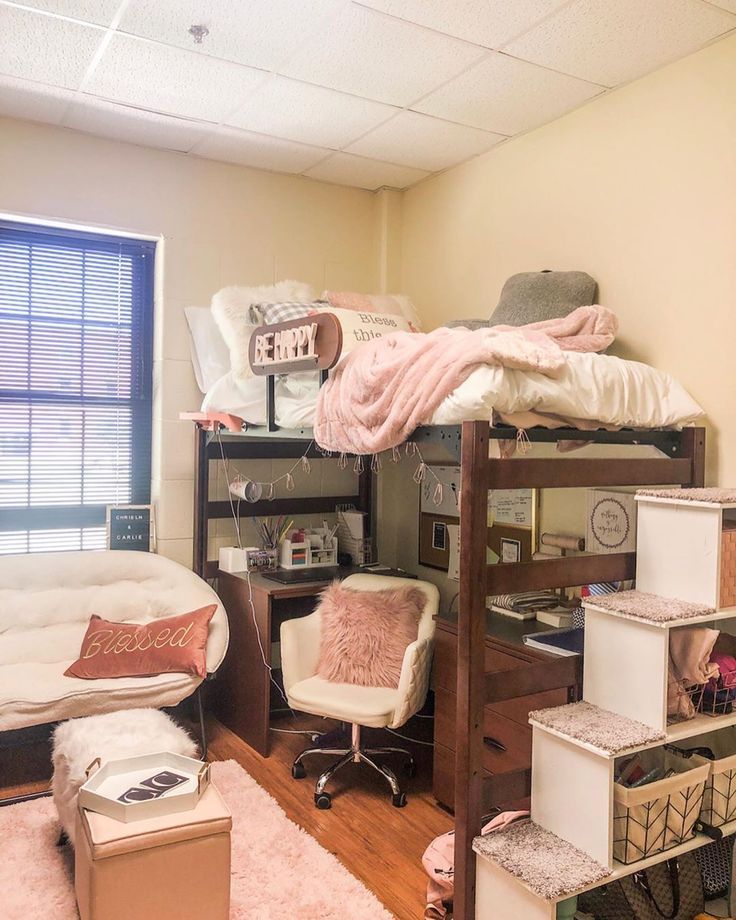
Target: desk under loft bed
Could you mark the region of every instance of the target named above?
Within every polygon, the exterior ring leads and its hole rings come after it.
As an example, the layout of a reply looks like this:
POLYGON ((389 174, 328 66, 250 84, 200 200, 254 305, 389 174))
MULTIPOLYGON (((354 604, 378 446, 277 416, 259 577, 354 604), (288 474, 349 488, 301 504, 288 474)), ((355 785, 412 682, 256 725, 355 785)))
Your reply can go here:
MULTIPOLYGON (((490 440, 514 440, 516 428, 490 425, 488 421, 469 421, 454 426, 429 426, 418 428, 410 438, 424 449, 435 444, 454 457, 461 466, 460 583, 458 615, 455 763, 455 920, 473 920, 475 913, 475 859, 471 845, 479 829, 482 815, 491 807, 517 801, 530 793, 530 770, 484 777, 483 764, 483 707, 528 694, 580 686, 580 659, 571 656, 543 662, 515 672, 484 673, 486 597, 491 595, 630 579, 635 575, 635 552, 569 556, 528 562, 488 565, 486 561, 487 497, 488 489, 553 488, 582 488, 659 485, 702 486, 704 481, 705 435, 703 428, 605 431, 597 430, 530 428, 525 433, 531 443, 579 442, 601 444, 656 448, 657 456, 597 457, 577 454, 547 458, 523 457, 489 458, 490 440)), ((200 575, 212 577, 218 565, 206 559, 209 521, 232 514, 229 501, 210 501, 208 494, 208 463, 222 458, 245 460, 300 457, 312 438, 311 430, 284 431, 254 426, 234 435, 197 429, 196 447, 195 530, 194 568, 200 575)), ((248 514, 333 512, 336 504, 350 502, 370 515, 373 476, 367 463, 356 495, 266 499, 247 506, 248 514)), ((319 450, 312 446, 308 456, 321 457, 319 450)))
MULTIPOLYGON (((194 532, 193 570, 203 578, 214 578, 218 570, 217 560, 207 560, 210 521, 232 518, 233 509, 229 500, 211 500, 209 469, 211 462, 272 460, 297 459, 305 455, 311 459, 325 459, 315 444, 306 450, 312 440, 311 430, 271 431, 264 427, 247 427, 240 432, 232 432, 217 426, 212 431, 197 423, 195 448, 194 532)), ((241 516, 266 516, 334 513, 337 505, 351 505, 367 514, 368 534, 370 531, 372 496, 372 476, 369 468, 358 474, 358 488, 356 494, 346 495, 297 497, 289 495, 240 504, 241 516)))

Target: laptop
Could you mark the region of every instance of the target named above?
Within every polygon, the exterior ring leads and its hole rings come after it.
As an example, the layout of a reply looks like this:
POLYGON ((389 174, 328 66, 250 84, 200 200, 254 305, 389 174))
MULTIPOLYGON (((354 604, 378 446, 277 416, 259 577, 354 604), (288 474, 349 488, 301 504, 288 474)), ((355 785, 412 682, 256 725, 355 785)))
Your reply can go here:
POLYGON ((278 569, 262 572, 263 577, 285 585, 289 585, 320 582, 328 582, 345 574, 341 566, 317 567, 311 567, 304 569, 278 569))

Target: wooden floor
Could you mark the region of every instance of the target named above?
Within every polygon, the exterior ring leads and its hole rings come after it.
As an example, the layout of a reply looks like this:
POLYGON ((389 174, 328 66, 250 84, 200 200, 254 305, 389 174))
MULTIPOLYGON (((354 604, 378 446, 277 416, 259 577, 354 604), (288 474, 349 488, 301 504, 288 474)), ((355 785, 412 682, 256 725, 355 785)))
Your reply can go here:
MULTIPOLYGON (((397 773, 410 801, 404 809, 393 808, 386 782, 366 766, 350 765, 339 773, 329 788, 333 793, 333 807, 327 811, 318 810, 312 801, 315 778, 332 760, 327 757, 314 757, 307 765, 307 778, 298 782, 291 777, 291 762, 298 752, 310 744, 309 737, 273 731, 272 756, 264 759, 219 722, 209 721, 209 760, 235 760, 278 801, 289 817, 305 829, 372 890, 397 920, 422 920, 427 880, 420 859, 430 839, 452 828, 452 817, 437 805, 431 793, 432 747, 408 744, 384 731, 366 730, 364 740, 368 744, 409 747, 417 759, 418 773, 413 779, 404 779, 397 766, 397 773)), ((48 744, 41 743, 0 751, 0 797, 38 791, 48 786, 50 771, 48 744)), ((275 728, 297 731, 313 729, 322 733, 332 727, 322 719, 301 715, 295 718, 289 715, 272 722, 275 728)), ((411 737, 431 740, 433 721, 415 718, 401 731, 411 737)))
MULTIPOLYGON (((407 781, 397 772, 410 802, 402 809, 393 808, 386 782, 369 767, 351 764, 339 772, 329 787, 333 793, 333 805, 329 811, 318 810, 313 803, 314 783, 318 775, 332 760, 327 757, 314 757, 307 765, 307 779, 296 781, 291 776, 291 764, 294 757, 311 742, 305 736, 273 732, 272 753, 268 759, 262 758, 236 736, 217 722, 210 729, 210 759, 234 759, 275 798, 289 816, 336 856, 352 873, 366 884, 398 920, 421 920, 424 914, 427 878, 421 865, 421 855, 432 838, 452 828, 452 818, 437 805, 431 793, 431 747, 407 744, 387 732, 372 730, 364 734, 368 744, 410 747, 415 754, 418 766, 417 776, 407 781)), ((289 716, 274 722, 274 727, 292 730, 314 729, 325 732, 326 722, 300 714, 296 719, 289 716)), ((416 719, 401 731, 412 737, 431 736, 431 721, 426 719, 426 728, 416 719)))

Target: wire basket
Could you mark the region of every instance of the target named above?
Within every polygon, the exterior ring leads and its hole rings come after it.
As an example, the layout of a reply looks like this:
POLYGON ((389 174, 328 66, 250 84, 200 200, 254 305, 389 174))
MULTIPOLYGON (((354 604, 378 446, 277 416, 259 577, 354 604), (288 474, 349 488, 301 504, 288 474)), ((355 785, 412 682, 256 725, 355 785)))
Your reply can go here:
POLYGON ((723 677, 717 677, 705 684, 695 684, 684 688, 684 692, 690 697, 695 713, 700 713, 713 717, 730 714, 733 710, 734 698, 733 687, 726 687, 723 677))
POLYGON ((693 836, 695 824, 700 815, 705 787, 710 771, 710 762, 696 764, 695 758, 659 749, 650 753, 654 764, 660 765, 663 771, 674 770, 673 775, 644 786, 628 788, 618 783, 614 785, 613 856, 620 862, 629 864, 676 846, 693 836))

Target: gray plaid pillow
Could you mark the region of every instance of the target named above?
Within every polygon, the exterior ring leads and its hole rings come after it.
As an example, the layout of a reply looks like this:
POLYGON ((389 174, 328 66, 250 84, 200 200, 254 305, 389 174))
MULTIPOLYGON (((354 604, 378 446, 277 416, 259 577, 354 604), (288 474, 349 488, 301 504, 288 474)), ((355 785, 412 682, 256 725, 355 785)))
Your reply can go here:
POLYGON ((269 325, 305 317, 314 310, 328 305, 327 301, 315 301, 309 303, 299 302, 262 303, 250 305, 249 318, 254 325, 269 325))

